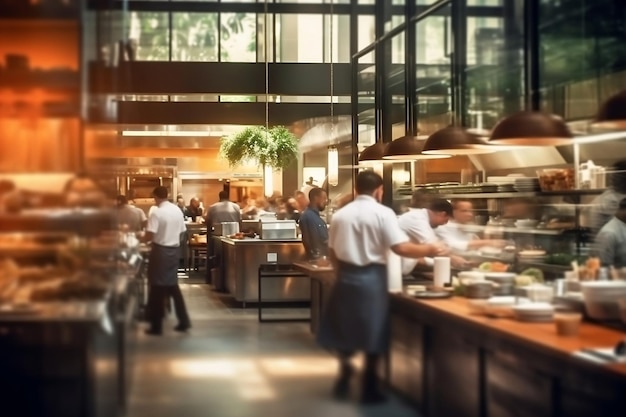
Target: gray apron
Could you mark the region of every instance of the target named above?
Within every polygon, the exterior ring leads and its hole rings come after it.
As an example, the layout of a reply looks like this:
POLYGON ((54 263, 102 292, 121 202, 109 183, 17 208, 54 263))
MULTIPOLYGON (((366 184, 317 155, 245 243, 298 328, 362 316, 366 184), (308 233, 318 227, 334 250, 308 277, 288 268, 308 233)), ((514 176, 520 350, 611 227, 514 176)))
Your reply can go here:
POLYGON ((178 284, 178 272, 179 260, 181 251, 181 247, 173 247, 163 246, 153 243, 152 242, 148 268, 148 281, 150 285, 163 286, 174 286, 178 284))
POLYGON ((360 266, 340 262, 338 266, 337 281, 329 298, 327 306, 321 319, 317 340, 320 345, 329 349, 341 351, 364 351, 371 354, 383 353, 387 351, 389 342, 389 306, 387 280, 387 270, 385 265, 375 264, 360 266))

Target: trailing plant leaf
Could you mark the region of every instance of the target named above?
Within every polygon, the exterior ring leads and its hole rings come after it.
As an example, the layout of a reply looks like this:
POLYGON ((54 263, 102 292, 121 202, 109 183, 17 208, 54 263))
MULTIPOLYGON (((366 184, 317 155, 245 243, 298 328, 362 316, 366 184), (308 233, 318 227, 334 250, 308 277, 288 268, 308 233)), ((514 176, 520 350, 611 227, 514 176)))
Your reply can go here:
POLYGON ((261 166, 266 165, 275 168, 284 168, 290 165, 293 161, 297 159, 298 149, 297 138, 283 126, 276 126, 268 130, 263 126, 257 126, 255 127, 248 127, 239 132, 227 137, 222 138, 220 146, 220 156, 226 159, 231 167, 236 167, 246 160, 256 160, 261 166))

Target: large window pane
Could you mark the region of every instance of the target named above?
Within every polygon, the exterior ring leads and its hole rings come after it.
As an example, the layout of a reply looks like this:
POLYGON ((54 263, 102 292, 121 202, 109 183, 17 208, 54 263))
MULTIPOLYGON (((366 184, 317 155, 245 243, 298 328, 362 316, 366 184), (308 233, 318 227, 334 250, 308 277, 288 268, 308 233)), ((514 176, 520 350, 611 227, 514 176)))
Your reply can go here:
POLYGON ((136 59, 148 61, 165 61, 169 60, 169 30, 168 13, 158 12, 138 12, 134 11, 129 13, 129 22, 130 26, 129 33, 129 39, 137 44, 136 59))
POLYGON ((220 36, 220 55, 221 61, 228 62, 256 62, 256 15, 253 13, 221 13, 220 36))
POLYGON ((325 45, 324 62, 331 62, 330 53, 332 48, 332 62, 337 63, 339 62, 346 63, 350 62, 350 43, 346 41, 350 38, 350 19, 348 15, 333 15, 332 18, 333 23, 332 30, 332 41, 331 38, 331 27, 330 25, 331 15, 324 15, 324 36, 326 40, 325 45))
MULTIPOLYGON (((374 42, 376 38, 375 21, 375 16, 371 15, 358 15, 358 36, 357 40, 358 50, 360 51, 366 47, 374 42)), ((374 63, 374 57, 373 52, 360 59, 360 62, 365 62, 374 63)))
POLYGON ((318 63, 323 62, 324 54, 324 43, 323 16, 320 14, 276 14, 276 40, 277 51, 276 62, 289 62, 318 63))
POLYGON ((217 61, 218 17, 217 13, 173 13, 172 18, 172 61, 199 61, 206 62, 217 61))

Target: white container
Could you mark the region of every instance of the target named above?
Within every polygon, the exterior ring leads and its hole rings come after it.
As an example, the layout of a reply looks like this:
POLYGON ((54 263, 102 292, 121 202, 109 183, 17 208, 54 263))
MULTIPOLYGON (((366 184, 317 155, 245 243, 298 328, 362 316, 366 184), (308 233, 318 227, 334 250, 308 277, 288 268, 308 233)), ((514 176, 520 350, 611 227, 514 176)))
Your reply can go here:
POLYGON ((588 315, 594 319, 603 320, 610 320, 619 319, 620 315, 618 303, 620 299, 626 298, 626 281, 593 281, 581 283, 585 308, 588 315))
POLYGON ((451 275, 450 277, 451 269, 450 257, 434 257, 434 287, 444 287, 445 284, 449 284, 451 280, 451 275))

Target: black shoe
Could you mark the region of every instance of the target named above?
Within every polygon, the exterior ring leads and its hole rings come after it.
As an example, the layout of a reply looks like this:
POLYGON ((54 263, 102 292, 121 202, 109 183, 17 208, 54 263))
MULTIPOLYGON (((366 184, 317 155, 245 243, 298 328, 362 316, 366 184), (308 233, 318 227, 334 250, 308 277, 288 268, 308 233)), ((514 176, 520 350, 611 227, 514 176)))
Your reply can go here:
POLYGON ((180 332, 187 332, 191 327, 191 325, 182 325, 180 324, 175 327, 174 328, 175 331, 180 332))
POLYGON ((147 335, 151 335, 158 336, 162 335, 162 331, 157 330, 149 328, 150 329, 145 330, 144 334, 145 333, 147 335))

